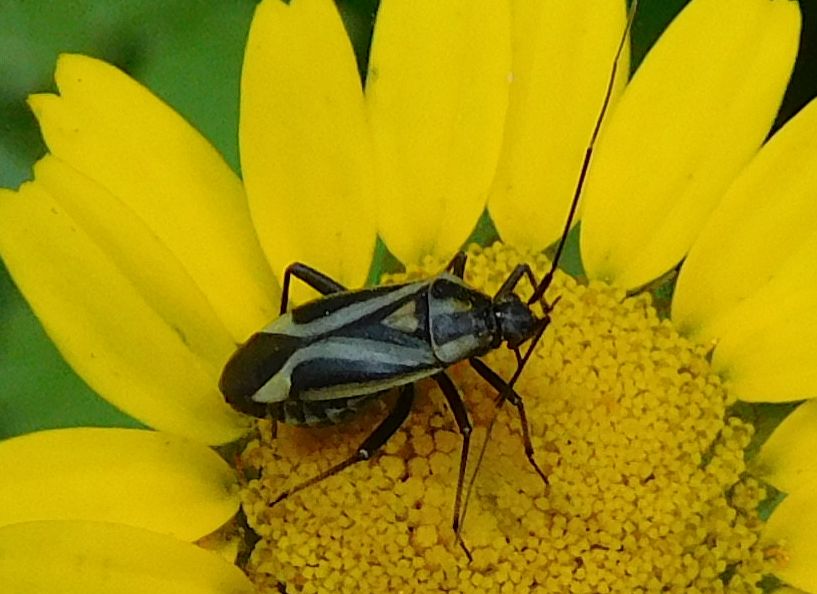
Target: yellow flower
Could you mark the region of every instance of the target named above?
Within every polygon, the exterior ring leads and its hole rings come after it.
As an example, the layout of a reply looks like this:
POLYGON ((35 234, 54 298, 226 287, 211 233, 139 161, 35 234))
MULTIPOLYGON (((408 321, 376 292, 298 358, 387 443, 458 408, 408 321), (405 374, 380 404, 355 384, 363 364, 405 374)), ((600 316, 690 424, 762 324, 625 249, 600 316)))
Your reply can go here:
MULTIPOLYGON (((625 19, 623 2, 609 0, 589 8, 567 2, 463 0, 381 4, 364 93, 340 19, 329 0, 264 1, 256 10, 244 60, 240 133, 243 185, 208 144, 174 112, 121 72, 91 58, 63 55, 57 67, 58 94, 30 98, 51 153, 35 167, 35 181, 0 194, 0 252, 16 282, 67 361, 105 398, 158 431, 79 429, 30 434, 0 444, 4 479, 0 491, 0 581, 16 591, 180 591, 253 591, 238 569, 191 545, 224 524, 238 507, 238 483, 231 469, 204 445, 227 444, 246 432, 249 422, 226 407, 216 388, 221 366, 237 344, 276 316, 277 276, 293 260, 305 261, 353 287, 365 281, 377 232, 410 270, 432 270, 462 244, 486 204, 502 238, 545 267, 538 253, 558 236, 625 19)), ((817 104, 808 106, 761 149, 795 60, 800 17, 796 4, 783 0, 693 0, 649 54, 609 115, 585 186, 581 246, 589 288, 560 278, 553 289, 565 296, 519 391, 527 398, 537 452, 554 476, 547 493, 528 475, 512 416, 500 418, 465 530, 477 553, 472 567, 457 553, 447 519, 459 440, 433 393, 372 465, 361 465, 269 511, 260 495, 306 476, 360 438, 367 418, 345 430, 282 431, 272 444, 264 434, 246 450, 243 461, 269 470, 241 492, 247 514, 264 538, 249 564, 256 585, 317 591, 445 587, 477 591, 616 591, 618 571, 631 591, 691 591, 751 591, 766 570, 805 592, 817 592, 814 486, 813 402, 804 403, 780 425, 751 464, 754 474, 787 494, 764 527, 754 513, 764 489, 742 472, 751 427, 726 411, 731 401, 790 401, 815 395, 815 212, 808 201, 817 168, 817 104), (623 296, 673 268, 683 257, 670 321, 659 321, 647 298, 623 296), (653 554, 616 561, 606 553, 635 551, 644 543, 655 545, 653 554), (672 512, 700 504, 681 523, 672 512), (590 534, 619 535, 619 540, 589 541, 590 534), (679 558, 685 571, 668 569, 679 558)), ((503 247, 473 254, 472 280, 488 290, 517 255, 503 247)), ((458 368, 454 372, 478 421, 491 415, 490 391, 458 368)), ((506 378, 513 361, 494 361, 506 378)))

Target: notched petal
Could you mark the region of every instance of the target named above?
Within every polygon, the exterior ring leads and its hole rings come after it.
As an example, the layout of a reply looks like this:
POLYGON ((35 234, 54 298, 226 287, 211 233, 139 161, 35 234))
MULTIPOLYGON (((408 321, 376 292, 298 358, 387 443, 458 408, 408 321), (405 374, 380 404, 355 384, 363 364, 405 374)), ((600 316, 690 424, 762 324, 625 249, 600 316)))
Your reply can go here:
POLYGON ((87 56, 64 54, 59 59, 55 76, 60 95, 33 95, 29 100, 50 151, 63 161, 113 194, 133 211, 179 261, 210 302, 213 309, 236 341, 240 341, 269 321, 274 314, 274 300, 277 290, 252 227, 241 182, 211 145, 179 115, 141 85, 113 66, 87 56))
MULTIPOLYGON (((94 227, 106 217, 95 218, 70 199, 66 210, 39 182, 24 184, 18 192, 0 191, 0 253, 14 280, 66 360, 94 390, 121 409, 148 424, 205 443, 221 443, 235 439, 246 430, 246 422, 226 405, 216 387, 220 366, 215 360, 229 353, 229 341, 207 324, 199 325, 206 317, 206 306, 182 313, 173 311, 179 306, 201 304, 195 292, 184 294, 182 278, 173 281, 183 294, 177 302, 157 292, 155 286, 139 287, 137 281, 145 281, 152 273, 160 277, 174 268, 172 262, 150 260, 162 254, 159 245, 148 241, 135 246, 147 245, 146 257, 160 268, 131 278, 124 272, 139 265, 131 257, 112 249, 118 241, 113 231, 94 227)), ((59 189, 66 196, 85 187, 89 197, 100 196, 103 191, 83 183, 78 185, 59 189)), ((142 229, 135 220, 122 232, 140 235, 142 229)), ((117 208, 110 202, 111 214, 117 208)))

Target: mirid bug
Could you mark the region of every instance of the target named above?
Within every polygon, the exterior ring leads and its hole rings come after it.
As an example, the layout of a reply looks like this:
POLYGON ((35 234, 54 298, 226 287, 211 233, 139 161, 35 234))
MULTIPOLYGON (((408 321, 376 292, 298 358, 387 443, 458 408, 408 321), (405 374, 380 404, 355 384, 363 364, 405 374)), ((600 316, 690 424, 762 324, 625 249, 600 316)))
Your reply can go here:
MULTIPOLYGON (((472 427, 464 403, 444 368, 464 359, 499 392, 511 388, 478 357, 504 344, 518 352, 519 346, 542 332, 549 322, 547 314, 540 318, 512 291, 524 276, 537 286, 530 267, 521 263, 492 298, 468 287, 463 281, 467 255, 460 251, 443 273, 424 281, 350 291, 319 272, 298 262, 286 268, 281 316, 242 345, 225 366, 219 385, 228 402, 241 412, 293 424, 315 426, 342 422, 373 398, 377 398, 390 388, 401 388, 395 407, 351 457, 304 483, 282 493, 276 502, 372 455, 382 447, 408 417, 414 397, 413 382, 430 376, 440 386, 463 438, 458 494, 462 492, 472 427), (286 311, 291 277, 299 278, 326 296, 286 311)), ((512 400, 523 420, 524 438, 530 462, 545 482, 547 478, 534 459, 522 399, 514 394, 512 400)))
POLYGON ((469 559, 471 555, 459 537, 464 486, 472 426, 457 387, 445 371, 450 366, 464 360, 497 391, 496 410, 508 400, 518 410, 527 460, 547 485, 547 477, 535 460, 523 401, 513 388, 548 324, 552 307, 544 298, 559 262, 574 217, 598 132, 609 103, 618 62, 636 9, 633 1, 624 34, 617 49, 604 99, 586 152, 562 236, 558 242, 550 271, 538 282, 528 264, 517 265, 493 297, 470 288, 463 280, 466 264, 465 252, 458 253, 442 273, 423 281, 352 290, 303 263, 294 263, 285 270, 280 317, 242 343, 226 364, 218 384, 229 405, 244 413, 296 425, 314 426, 339 423, 349 418, 368 402, 397 387, 400 392, 391 411, 351 456, 316 476, 281 493, 273 504, 376 454, 408 418, 414 398, 414 382, 429 377, 439 385, 463 439, 455 499, 452 527, 469 559), (479 358, 504 344, 516 354, 517 370, 507 382, 479 358), (324 296, 287 311, 292 277, 305 282, 324 296), (525 302, 513 291, 523 278, 532 284, 533 295, 525 302), (530 307, 539 302, 544 313, 538 317, 530 307), (529 342, 524 355, 520 347, 529 342))

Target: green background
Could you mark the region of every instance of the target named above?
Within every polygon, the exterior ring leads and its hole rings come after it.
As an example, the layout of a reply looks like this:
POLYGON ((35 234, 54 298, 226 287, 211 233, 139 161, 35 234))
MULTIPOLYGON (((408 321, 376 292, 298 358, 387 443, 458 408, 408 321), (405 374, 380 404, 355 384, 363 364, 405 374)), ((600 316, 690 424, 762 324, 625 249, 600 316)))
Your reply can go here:
MULTIPOLYGON (((248 0, 136 0, 102 1, 80 0, 0 0, 0 186, 14 188, 29 177, 32 163, 45 152, 36 124, 24 102, 29 93, 53 90, 52 73, 59 52, 80 52, 110 61, 144 83, 193 123, 221 152, 234 169, 238 170, 237 133, 239 79, 244 42, 256 2, 248 0)), ((0 439, 44 428, 84 425, 139 425, 98 398, 65 364, 0 265, 0 439)), ((802 1, 805 24, 800 57, 777 124, 784 122, 817 92, 817 2, 802 1)), ((633 57, 638 61, 685 2, 676 0, 643 0, 633 28, 633 57)), ((363 71, 377 2, 372 0, 338 1, 363 71)))

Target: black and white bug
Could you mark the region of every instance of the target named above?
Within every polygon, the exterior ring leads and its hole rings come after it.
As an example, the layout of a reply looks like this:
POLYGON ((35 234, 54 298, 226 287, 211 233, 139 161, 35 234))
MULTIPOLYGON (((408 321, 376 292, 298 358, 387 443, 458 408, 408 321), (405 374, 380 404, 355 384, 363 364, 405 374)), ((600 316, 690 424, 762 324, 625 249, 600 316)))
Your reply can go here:
POLYGON ((363 405, 396 387, 400 393, 391 411, 351 456, 312 478, 281 493, 273 504, 375 454, 397 431, 411 412, 415 381, 429 377, 439 385, 463 438, 452 526, 467 555, 471 556, 459 537, 459 525, 464 518, 463 493, 472 428, 466 408, 446 368, 464 360, 497 391, 496 410, 508 400, 518 410, 527 459, 546 485, 548 479, 535 460, 523 401, 513 388, 550 320, 552 306, 543 297, 552 280, 573 221, 596 138, 610 100, 618 62, 637 3, 632 3, 626 29, 618 48, 599 117, 586 150, 569 214, 549 272, 538 282, 528 264, 517 265, 493 297, 477 291, 463 282, 467 254, 459 252, 442 273, 428 279, 409 283, 351 290, 303 263, 292 263, 285 271, 280 316, 241 345, 226 364, 218 384, 228 403, 240 412, 260 417, 270 417, 288 424, 314 426, 339 423, 355 414, 363 405), (480 357, 504 344, 516 354, 517 368, 509 382, 500 377, 480 357), (300 279, 324 296, 287 311, 292 277, 300 279), (532 283, 533 295, 525 302, 514 291, 522 278, 532 283), (537 316, 530 307, 541 303, 543 314, 537 316), (520 346, 530 343, 523 355, 520 346))
POLYGON ((506 393, 521 415, 526 449, 531 464, 546 482, 545 474, 534 461, 522 398, 478 357, 506 344, 519 354, 519 346, 542 333, 549 322, 547 305, 543 316, 538 318, 513 290, 522 278, 529 278, 535 289, 546 285, 536 283, 529 265, 519 264, 493 297, 470 288, 463 280, 467 254, 459 252, 443 273, 422 281, 350 291, 318 271, 298 262, 286 268, 281 316, 242 345, 225 366, 219 386, 229 403, 240 412, 297 425, 317 426, 343 422, 373 398, 379 398, 387 389, 401 388, 394 408, 350 458, 280 495, 276 502, 357 462, 369 458, 383 446, 409 416, 414 397, 414 381, 430 377, 440 386, 463 438, 455 519, 458 515, 472 427, 457 388, 444 369, 464 359, 500 393, 506 393), (299 278, 326 296, 286 311, 291 278, 299 278))

